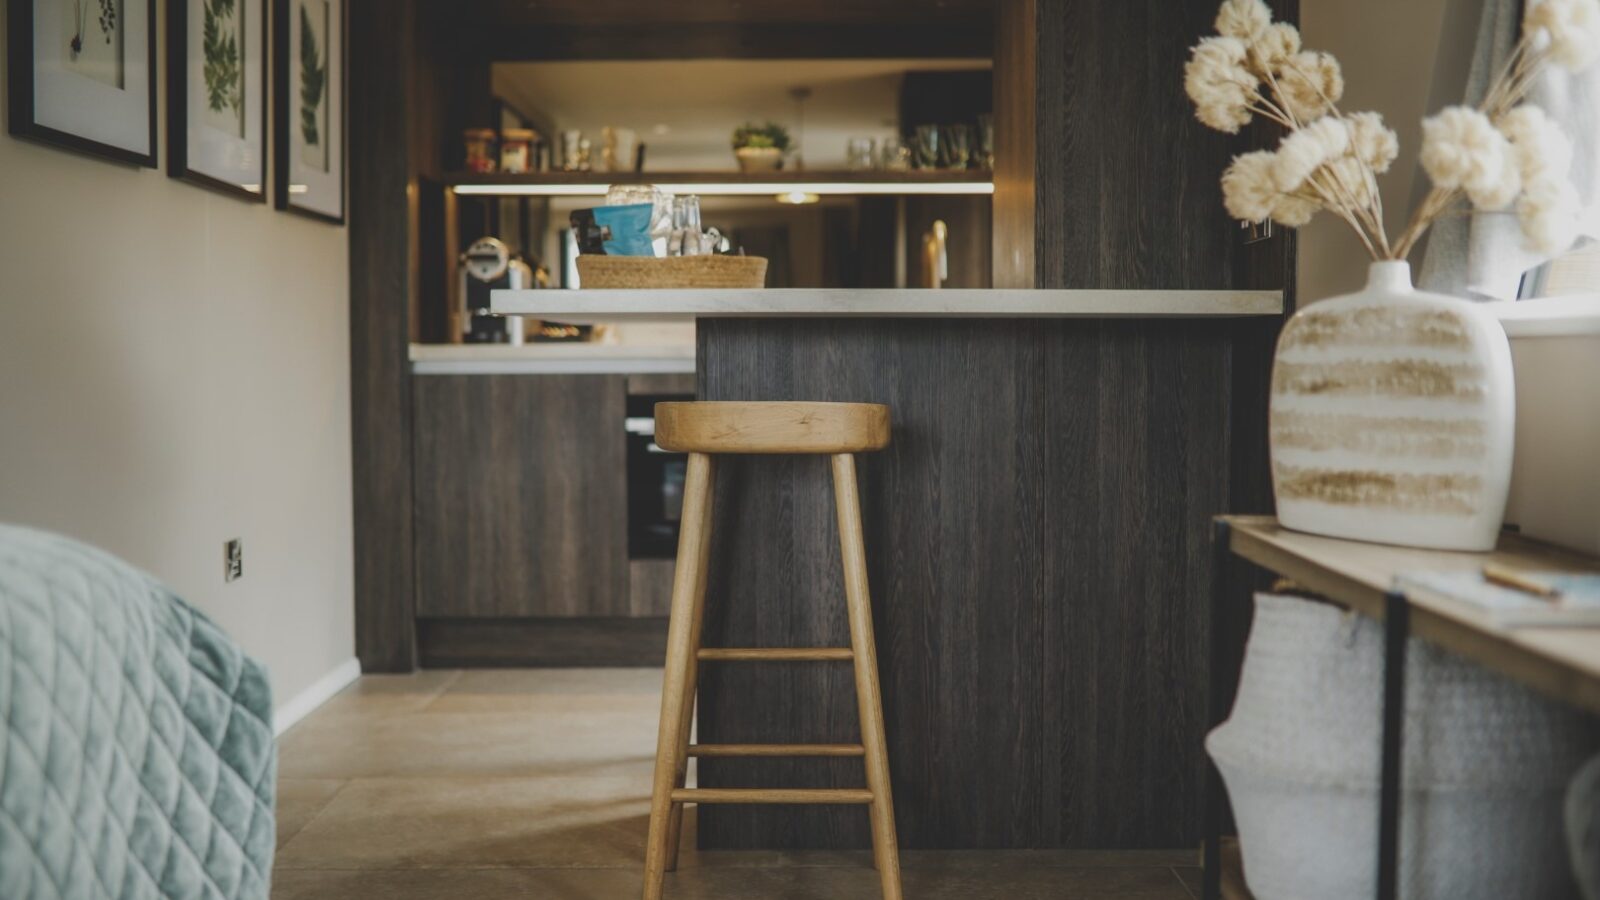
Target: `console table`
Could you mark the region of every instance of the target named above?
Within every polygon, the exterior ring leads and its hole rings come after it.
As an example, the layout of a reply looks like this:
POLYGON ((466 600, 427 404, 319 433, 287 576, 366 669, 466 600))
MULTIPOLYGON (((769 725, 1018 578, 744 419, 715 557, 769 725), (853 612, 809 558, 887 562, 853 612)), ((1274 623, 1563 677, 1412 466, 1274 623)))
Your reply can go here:
MULTIPOLYGON (((1600 573, 1600 560, 1506 533, 1491 554, 1422 550, 1321 537, 1283 529, 1272 516, 1224 516, 1214 519, 1214 610, 1223 608, 1227 583, 1224 573, 1230 555, 1241 557, 1385 625, 1385 658, 1376 894, 1379 900, 1397 900, 1404 683, 1408 637, 1427 641, 1573 706, 1600 714, 1600 628, 1507 628, 1495 625, 1471 606, 1432 596, 1410 597, 1394 589, 1394 576, 1407 570, 1478 571, 1489 561, 1520 569, 1600 573)), ((1208 764, 1203 898, 1213 900, 1220 897, 1224 873, 1219 845, 1224 797, 1219 772, 1208 764)), ((1225 655, 1213 646, 1209 716, 1214 728, 1227 714, 1225 655)))

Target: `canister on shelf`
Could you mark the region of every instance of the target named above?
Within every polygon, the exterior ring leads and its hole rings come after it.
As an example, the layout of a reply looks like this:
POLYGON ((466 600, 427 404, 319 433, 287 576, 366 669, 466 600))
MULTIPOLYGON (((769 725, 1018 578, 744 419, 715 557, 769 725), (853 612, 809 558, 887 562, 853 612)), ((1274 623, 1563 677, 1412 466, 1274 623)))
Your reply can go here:
POLYGON ((487 128, 470 128, 463 132, 466 159, 465 163, 467 171, 477 173, 493 173, 496 169, 496 158, 494 150, 496 137, 495 131, 487 128))
POLYGON ((500 171, 509 174, 521 174, 529 172, 531 168, 531 149, 537 133, 530 129, 506 128, 500 133, 500 171))

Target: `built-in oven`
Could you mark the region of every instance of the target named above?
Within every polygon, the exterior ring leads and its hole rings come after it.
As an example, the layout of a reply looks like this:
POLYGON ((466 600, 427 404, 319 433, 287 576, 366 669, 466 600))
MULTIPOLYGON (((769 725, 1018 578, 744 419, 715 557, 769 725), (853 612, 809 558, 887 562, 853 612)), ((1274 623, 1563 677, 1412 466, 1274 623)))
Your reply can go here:
POLYGON ((673 558, 676 554, 679 528, 682 511, 687 458, 685 454, 664 450, 654 440, 654 405, 661 401, 692 401, 692 395, 634 395, 627 398, 625 428, 627 441, 628 517, 629 559, 673 558))

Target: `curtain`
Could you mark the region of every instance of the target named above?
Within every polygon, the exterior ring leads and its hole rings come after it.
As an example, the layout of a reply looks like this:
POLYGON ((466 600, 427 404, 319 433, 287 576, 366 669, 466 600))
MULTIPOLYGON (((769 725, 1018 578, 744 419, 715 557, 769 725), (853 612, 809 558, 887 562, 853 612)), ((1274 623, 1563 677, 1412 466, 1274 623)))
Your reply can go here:
MULTIPOLYGON (((1483 300, 1511 300, 1517 297, 1523 274, 1552 258, 1526 249, 1514 210, 1442 218, 1431 227, 1418 282, 1423 289, 1483 300)), ((1576 75, 1553 65, 1547 68, 1524 101, 1539 106, 1562 127, 1574 144, 1574 161, 1569 175, 1577 191, 1582 212, 1578 232, 1581 240, 1600 239, 1600 64, 1576 75)), ((1518 0, 1484 0, 1463 102, 1472 105, 1481 101, 1519 38, 1523 3, 1518 0)))

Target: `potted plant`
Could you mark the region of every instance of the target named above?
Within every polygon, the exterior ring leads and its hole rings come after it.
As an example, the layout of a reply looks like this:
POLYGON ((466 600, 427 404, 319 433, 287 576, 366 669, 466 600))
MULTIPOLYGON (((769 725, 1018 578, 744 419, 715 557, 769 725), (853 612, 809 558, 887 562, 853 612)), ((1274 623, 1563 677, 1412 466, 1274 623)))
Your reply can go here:
POLYGON ((782 166, 783 157, 790 146, 790 136, 786 128, 776 123, 769 121, 763 124, 745 122, 733 132, 732 145, 741 171, 747 173, 779 170, 782 166))
POLYGON ((1338 537, 1453 550, 1491 550, 1501 528, 1510 477, 1514 410, 1511 358, 1503 328, 1482 305, 1412 289, 1407 255, 1435 220, 1463 212, 1515 216, 1527 247, 1548 254, 1565 249, 1575 237, 1579 205, 1569 179, 1572 143, 1539 107, 1522 102, 1535 79, 1548 64, 1580 71, 1600 57, 1600 0, 1529 0, 1520 40, 1480 105, 1449 107, 1424 120, 1420 161, 1433 184, 1400 234, 1388 235, 1376 177, 1395 161, 1399 142, 1378 113, 1339 110, 1344 81, 1338 61, 1329 54, 1304 49, 1294 26, 1274 21, 1262 0, 1225 0, 1216 21, 1218 34, 1199 41, 1185 69, 1185 86, 1203 125, 1234 134, 1259 115, 1286 131, 1277 148, 1238 155, 1221 179, 1225 206, 1237 219, 1299 227, 1323 210, 1341 218, 1374 259, 1364 291, 1304 306, 1284 327, 1275 355, 1269 420, 1272 474, 1279 518, 1286 527, 1338 537))

